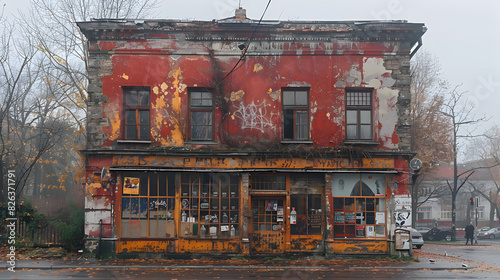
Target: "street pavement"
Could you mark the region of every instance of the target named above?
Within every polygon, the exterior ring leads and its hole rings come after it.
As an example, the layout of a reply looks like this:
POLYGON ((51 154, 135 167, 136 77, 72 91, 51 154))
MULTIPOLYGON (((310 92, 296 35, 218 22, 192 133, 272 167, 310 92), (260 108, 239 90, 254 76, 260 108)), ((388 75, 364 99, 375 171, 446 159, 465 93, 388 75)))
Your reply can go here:
POLYGON ((273 260, 268 258, 247 260, 243 259, 221 259, 205 258, 189 260, 98 260, 81 258, 76 260, 16 260, 16 272, 8 272, 5 261, 0 262, 0 279, 165 279, 177 280, 182 279, 364 279, 500 279, 500 260, 497 253, 500 248, 500 239, 489 241, 480 241, 479 245, 466 246, 460 242, 454 243, 426 243, 422 250, 414 250, 414 255, 419 261, 406 262, 383 259, 352 259, 348 257, 331 260, 326 260, 319 258, 307 258, 295 260, 273 260))

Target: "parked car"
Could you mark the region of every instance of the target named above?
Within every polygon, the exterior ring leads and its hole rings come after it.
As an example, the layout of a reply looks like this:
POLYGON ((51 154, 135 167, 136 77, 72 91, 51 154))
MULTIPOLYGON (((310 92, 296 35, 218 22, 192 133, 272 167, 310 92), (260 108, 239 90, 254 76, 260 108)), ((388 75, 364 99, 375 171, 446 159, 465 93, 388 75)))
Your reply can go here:
POLYGON ((431 230, 431 228, 425 227, 417 227, 416 230, 422 235, 426 234, 427 232, 431 230))
POLYGON ((477 230, 476 231, 476 237, 479 239, 484 237, 484 233, 491 229, 490 227, 483 227, 477 230))
POLYGON ((418 231, 412 228, 409 228, 412 241, 412 245, 416 247, 417 249, 421 249, 424 244, 424 240, 422 234, 418 231))
POLYGON ((442 240, 451 241, 453 236, 455 236, 455 231, 453 227, 451 226, 438 226, 433 228, 429 231, 423 235, 424 240, 433 241, 438 241, 442 240))
POLYGON ((493 239, 497 237, 500 237, 500 227, 495 227, 497 228, 493 228, 485 232, 481 235, 478 235, 478 238, 486 238, 493 239))

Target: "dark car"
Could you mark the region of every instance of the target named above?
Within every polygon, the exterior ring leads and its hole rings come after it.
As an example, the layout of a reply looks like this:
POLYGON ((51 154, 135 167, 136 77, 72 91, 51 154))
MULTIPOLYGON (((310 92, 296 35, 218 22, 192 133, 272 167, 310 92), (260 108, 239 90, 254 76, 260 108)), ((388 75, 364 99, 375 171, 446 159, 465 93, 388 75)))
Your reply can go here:
POLYGON ((429 231, 423 235, 424 240, 433 241, 438 241, 442 240, 451 241, 453 236, 455 236, 455 229, 451 226, 438 226, 433 228, 429 231))

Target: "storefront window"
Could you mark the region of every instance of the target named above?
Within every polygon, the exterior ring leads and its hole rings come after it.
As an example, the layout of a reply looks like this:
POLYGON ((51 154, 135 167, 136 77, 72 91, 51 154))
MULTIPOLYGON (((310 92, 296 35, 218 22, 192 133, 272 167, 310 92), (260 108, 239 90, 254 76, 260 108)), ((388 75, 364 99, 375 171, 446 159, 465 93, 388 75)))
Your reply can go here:
POLYGON ((291 194, 291 207, 296 211, 297 215, 296 220, 296 224, 291 224, 291 235, 322 235, 323 215, 321 199, 321 194, 291 194))
POLYGON ((236 174, 216 173, 182 173, 181 178, 181 223, 180 232, 181 236, 188 237, 215 238, 230 238, 239 236, 239 178, 236 174))
POLYGON ((345 237, 355 237, 359 238, 370 237, 385 237, 386 212, 385 203, 385 179, 383 175, 373 174, 365 174, 361 175, 357 174, 351 174, 347 175, 334 176, 332 193, 334 194, 333 203, 334 238, 345 237))
POLYGON ((163 173, 131 172, 122 175, 122 209, 121 232, 121 237, 142 238, 165 238, 174 237, 174 222, 175 194, 174 175, 169 173, 163 173))
POLYGON ((271 190, 275 191, 280 190, 286 190, 286 177, 284 176, 268 175, 261 175, 257 176, 253 176, 251 179, 251 189, 258 190, 271 190))

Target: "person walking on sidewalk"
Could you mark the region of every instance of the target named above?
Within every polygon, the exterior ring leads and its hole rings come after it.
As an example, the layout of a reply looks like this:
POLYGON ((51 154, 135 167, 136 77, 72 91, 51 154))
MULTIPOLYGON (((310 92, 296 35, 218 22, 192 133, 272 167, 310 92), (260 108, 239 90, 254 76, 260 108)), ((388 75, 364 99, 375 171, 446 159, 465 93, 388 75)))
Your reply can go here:
POLYGON ((471 245, 473 245, 473 243, 474 227, 471 221, 470 224, 465 227, 465 232, 466 242, 466 246, 468 243, 470 238, 471 245))

